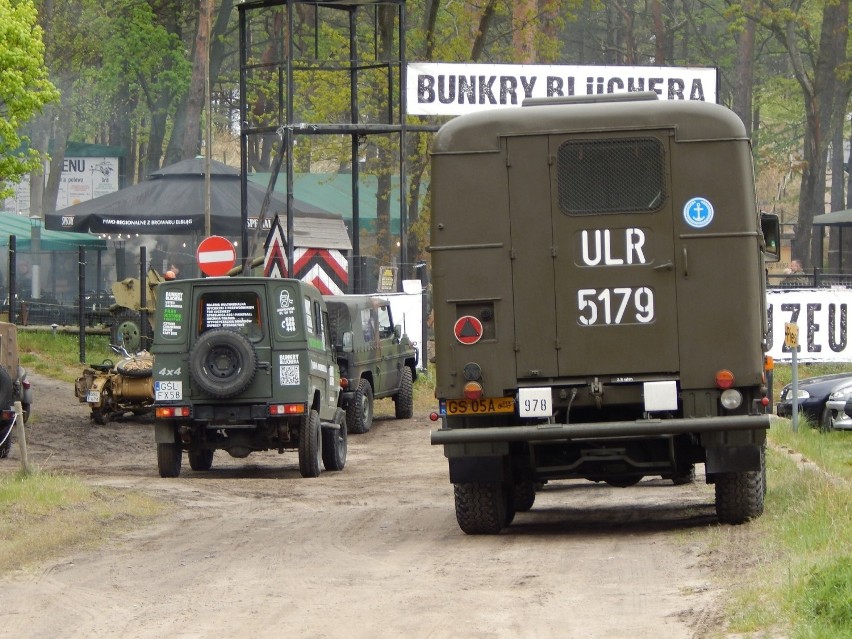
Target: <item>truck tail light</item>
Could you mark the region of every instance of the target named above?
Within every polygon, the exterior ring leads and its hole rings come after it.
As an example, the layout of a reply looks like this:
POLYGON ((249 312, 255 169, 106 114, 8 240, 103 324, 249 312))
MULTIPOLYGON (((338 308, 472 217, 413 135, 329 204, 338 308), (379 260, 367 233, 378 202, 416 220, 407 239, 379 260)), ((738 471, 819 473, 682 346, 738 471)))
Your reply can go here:
POLYGON ((191 413, 189 406, 163 406, 155 408, 155 418, 172 418, 189 417, 191 413))
POLYGON ((472 381, 466 383, 463 388, 463 394, 467 399, 476 400, 481 398, 483 394, 483 390, 481 384, 478 382, 472 381))
POLYGON ((725 368, 717 372, 715 376, 715 382, 718 389, 723 390, 733 387, 735 379, 733 373, 725 368))
POLYGON ((306 411, 306 407, 304 403, 298 403, 294 404, 276 404, 268 406, 268 414, 274 416, 291 415, 304 414, 306 411))

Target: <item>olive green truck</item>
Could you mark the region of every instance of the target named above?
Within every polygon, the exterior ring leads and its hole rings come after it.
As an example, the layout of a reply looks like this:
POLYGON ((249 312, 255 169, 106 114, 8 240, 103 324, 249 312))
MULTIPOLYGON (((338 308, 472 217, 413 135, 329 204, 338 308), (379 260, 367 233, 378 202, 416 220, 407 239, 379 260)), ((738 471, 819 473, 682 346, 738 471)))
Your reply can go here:
POLYGON ((693 481, 696 464, 703 463, 707 482, 715 485, 715 507, 720 522, 738 524, 762 515, 765 491, 765 437, 770 424, 765 373, 766 301, 765 262, 777 259, 778 222, 757 210, 750 142, 738 117, 720 104, 658 100, 651 94, 529 100, 523 106, 463 115, 445 124, 436 135, 432 152, 433 206, 431 231, 437 410, 431 442, 445 449, 459 527, 467 534, 495 534, 512 522, 516 512, 532 509, 537 492, 552 479, 584 479, 625 488, 653 475, 679 484, 693 481))

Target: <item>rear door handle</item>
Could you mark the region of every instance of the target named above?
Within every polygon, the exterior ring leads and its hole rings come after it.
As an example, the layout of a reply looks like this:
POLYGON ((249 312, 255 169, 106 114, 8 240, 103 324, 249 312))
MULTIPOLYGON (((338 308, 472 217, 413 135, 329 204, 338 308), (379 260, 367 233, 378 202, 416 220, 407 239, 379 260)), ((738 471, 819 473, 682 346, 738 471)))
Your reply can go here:
POLYGON ((670 271, 674 269, 674 265, 672 261, 668 261, 666 262, 661 264, 653 268, 653 270, 666 270, 670 271))

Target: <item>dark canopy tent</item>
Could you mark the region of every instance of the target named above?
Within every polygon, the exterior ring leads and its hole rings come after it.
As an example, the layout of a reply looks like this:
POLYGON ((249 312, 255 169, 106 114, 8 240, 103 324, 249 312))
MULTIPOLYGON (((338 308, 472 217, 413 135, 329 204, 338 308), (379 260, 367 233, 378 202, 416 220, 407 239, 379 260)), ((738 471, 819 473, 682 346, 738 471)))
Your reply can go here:
POLYGON ((838 246, 840 247, 838 253, 838 272, 843 274, 843 228, 852 226, 852 209, 847 209, 816 216, 813 218, 812 225, 820 227, 821 239, 819 243, 820 251, 819 259, 816 263, 821 267, 823 264, 823 242, 824 234, 822 230, 825 226, 838 226, 839 234, 838 246))
MULTIPOLYGON (((133 186, 58 211, 45 217, 45 228, 49 230, 113 234, 148 235, 203 234, 205 230, 205 201, 206 191, 204 158, 193 158, 176 163, 151 174, 148 179, 133 186)), ((213 234, 239 237, 241 233, 241 218, 240 173, 235 169, 218 161, 212 161, 210 173, 210 202, 211 230, 213 234)), ((249 182, 247 209, 249 223, 259 215, 266 192, 265 188, 249 182)), ((293 200, 294 216, 339 218, 339 216, 320 209, 298 200, 293 200)), ((266 215, 268 221, 277 213, 286 214, 286 201, 273 194, 266 215)))
MULTIPOLYGON (((106 249, 106 241, 98 237, 83 233, 70 233, 40 229, 40 251, 75 251, 81 246, 87 249, 106 249)), ((13 235, 16 237, 16 247, 18 251, 28 252, 31 248, 32 228, 30 219, 24 216, 13 213, 3 212, 0 215, 0 247, 7 247, 9 243, 9 237, 13 235)))

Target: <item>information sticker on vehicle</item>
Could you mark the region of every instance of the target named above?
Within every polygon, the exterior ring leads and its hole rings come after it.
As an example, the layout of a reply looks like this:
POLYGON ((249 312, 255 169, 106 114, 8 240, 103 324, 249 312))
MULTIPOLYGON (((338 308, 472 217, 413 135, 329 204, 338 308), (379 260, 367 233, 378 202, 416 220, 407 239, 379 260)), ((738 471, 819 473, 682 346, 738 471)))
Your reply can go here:
POLYGON ((552 413, 552 395, 550 387, 541 387, 537 388, 525 388, 519 389, 518 395, 519 413, 520 417, 550 417, 552 413))
POLYGON ((155 397, 155 401, 167 400, 179 400, 183 399, 182 394, 182 381, 155 381, 154 385, 155 397))

